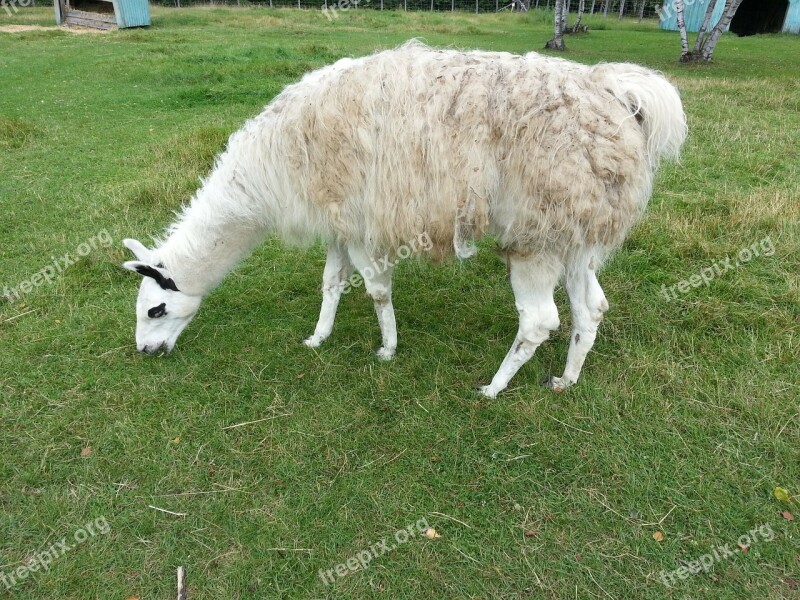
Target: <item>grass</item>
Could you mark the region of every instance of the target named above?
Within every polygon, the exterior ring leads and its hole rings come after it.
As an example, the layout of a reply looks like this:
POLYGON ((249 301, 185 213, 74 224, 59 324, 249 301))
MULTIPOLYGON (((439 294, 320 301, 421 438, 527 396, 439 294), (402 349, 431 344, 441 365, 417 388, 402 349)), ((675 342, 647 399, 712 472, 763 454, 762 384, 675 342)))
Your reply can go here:
MULTIPOLYGON (((344 12, 331 23, 316 11, 210 8, 156 9, 152 28, 79 36, 55 30, 0 35, 0 202, 0 285, 16 286, 105 229, 112 238, 47 285, 36 286, 18 302, 0 302, 0 574, 10 574, 31 557, 103 516, 111 531, 88 539, 9 590, 0 582, 0 598, 174 598, 176 566, 187 566, 191 600, 231 598, 796 598, 800 567, 797 525, 779 514, 800 509, 775 500, 776 485, 800 495, 798 388, 800 293, 800 36, 724 37, 711 66, 678 67, 678 38, 647 23, 590 20, 591 33, 568 38, 569 58, 585 62, 631 60, 664 70, 683 92, 692 133, 681 165, 663 168, 647 217, 600 277, 612 306, 579 385, 556 396, 536 384, 564 366, 569 322, 563 291, 557 296, 564 316, 561 328, 494 402, 478 397, 471 386, 491 379, 517 328, 504 268, 486 243, 476 260, 440 267, 409 262, 400 265, 394 293, 401 341, 396 361, 383 365, 371 353, 380 339, 371 304, 361 293, 345 297, 333 337, 318 353, 298 344, 314 328, 324 251, 294 251, 269 240, 212 294, 171 355, 156 359, 137 355, 132 341, 137 278, 118 267, 126 258, 121 239, 159 234, 195 188, 229 134, 302 73, 343 56, 364 54, 418 36, 435 45, 525 52, 542 48, 551 32, 541 16, 344 12), (439 531, 440 540, 413 539, 327 587, 318 575, 423 518, 439 531), (667 303, 660 291, 769 236, 775 250, 667 303), (763 525, 776 535, 667 588, 657 578, 763 525), (270 419, 229 430, 231 424, 270 419)), ((25 9, 0 24, 51 24, 50 9, 25 9)))

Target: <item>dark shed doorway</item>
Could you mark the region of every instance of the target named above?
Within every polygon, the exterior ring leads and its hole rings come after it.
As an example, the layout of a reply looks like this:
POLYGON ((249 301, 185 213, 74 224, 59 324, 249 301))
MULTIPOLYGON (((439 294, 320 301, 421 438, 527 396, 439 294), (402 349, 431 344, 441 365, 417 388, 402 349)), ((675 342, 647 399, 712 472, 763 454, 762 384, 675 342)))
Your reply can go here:
POLYGON ((746 36, 764 33, 776 33, 781 31, 785 20, 789 4, 788 0, 744 0, 737 11, 730 25, 730 31, 741 36, 746 36))

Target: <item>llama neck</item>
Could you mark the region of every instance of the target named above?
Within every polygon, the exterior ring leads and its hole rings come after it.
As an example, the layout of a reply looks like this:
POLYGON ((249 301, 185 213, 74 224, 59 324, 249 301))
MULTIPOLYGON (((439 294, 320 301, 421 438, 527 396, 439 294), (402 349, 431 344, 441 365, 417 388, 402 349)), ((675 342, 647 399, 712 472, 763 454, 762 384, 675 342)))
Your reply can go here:
POLYGON ((226 168, 224 160, 219 163, 190 204, 170 228, 168 238, 157 248, 156 255, 170 272, 178 288, 188 295, 204 296, 220 283, 239 261, 246 257, 265 236, 268 227, 262 220, 254 221, 248 213, 252 208, 252 203, 235 170, 226 168))

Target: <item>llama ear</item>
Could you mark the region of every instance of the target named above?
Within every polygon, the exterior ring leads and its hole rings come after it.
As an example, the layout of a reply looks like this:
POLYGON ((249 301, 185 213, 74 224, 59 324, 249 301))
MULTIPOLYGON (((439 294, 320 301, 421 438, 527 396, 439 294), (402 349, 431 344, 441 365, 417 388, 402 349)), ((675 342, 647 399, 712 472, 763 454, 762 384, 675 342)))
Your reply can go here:
POLYGON ((132 252, 138 260, 146 262, 150 261, 152 257, 152 252, 136 239, 123 239, 123 244, 132 252))
POLYGON ((122 266, 126 269, 136 272, 143 276, 153 278, 163 290, 179 291, 168 271, 164 268, 151 265, 141 261, 126 261, 122 266))

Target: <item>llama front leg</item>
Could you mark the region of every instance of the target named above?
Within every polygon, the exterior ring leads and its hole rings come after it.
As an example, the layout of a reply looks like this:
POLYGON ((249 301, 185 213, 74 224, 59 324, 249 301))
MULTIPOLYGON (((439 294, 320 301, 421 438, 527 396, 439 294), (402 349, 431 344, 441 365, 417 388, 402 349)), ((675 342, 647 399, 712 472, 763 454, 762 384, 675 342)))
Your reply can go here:
POLYGON ((362 248, 348 247, 348 253, 353 264, 363 278, 368 295, 373 299, 376 313, 382 336, 382 345, 376 352, 379 358, 383 360, 389 360, 394 356, 397 345, 397 334, 395 317, 392 302, 392 281, 393 267, 385 261, 372 259, 362 248))
POLYGON ((544 384, 559 393, 577 381, 584 362, 595 341, 599 325, 608 306, 605 296, 594 271, 594 259, 589 255, 569 269, 566 279, 566 289, 570 300, 572 319, 572 330, 565 371, 562 377, 550 377, 544 384))
POLYGON ((549 337, 550 331, 556 329, 559 324, 558 312, 553 297, 553 293, 559 279, 561 267, 557 260, 544 257, 531 258, 510 255, 510 279, 519 316, 519 330, 512 346, 490 384, 482 387, 480 391, 489 398, 495 398, 499 392, 505 389, 513 376, 533 355, 538 346, 549 337))
POLYGON ((331 242, 328 248, 326 262, 323 274, 322 297, 322 304, 318 321, 313 335, 304 341, 305 345, 312 348, 319 347, 323 341, 329 337, 332 331, 338 305, 347 280, 353 272, 353 268, 346 250, 334 242, 331 242))

